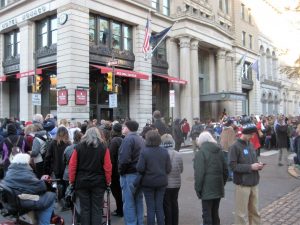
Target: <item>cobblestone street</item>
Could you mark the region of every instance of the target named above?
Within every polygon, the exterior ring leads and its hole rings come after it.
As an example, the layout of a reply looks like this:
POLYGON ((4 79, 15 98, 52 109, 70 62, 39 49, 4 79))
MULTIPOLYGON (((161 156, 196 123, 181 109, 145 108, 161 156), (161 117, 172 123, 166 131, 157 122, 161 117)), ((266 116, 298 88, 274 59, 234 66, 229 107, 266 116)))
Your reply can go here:
POLYGON ((270 204, 266 207, 261 210, 261 214, 263 225, 300 225, 300 194, 299 196, 300 191, 300 187, 299 187, 275 201, 270 204))

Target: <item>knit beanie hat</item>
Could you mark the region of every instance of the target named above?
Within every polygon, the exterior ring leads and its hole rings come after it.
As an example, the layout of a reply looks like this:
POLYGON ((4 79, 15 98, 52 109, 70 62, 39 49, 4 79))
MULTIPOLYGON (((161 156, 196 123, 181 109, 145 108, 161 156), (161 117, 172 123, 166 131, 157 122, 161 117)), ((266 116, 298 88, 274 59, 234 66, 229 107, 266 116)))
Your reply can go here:
POLYGON ((252 122, 251 118, 247 117, 243 117, 245 118, 242 118, 241 122, 242 126, 242 134, 251 134, 257 132, 257 130, 256 125, 252 122))
POLYGON ((116 132, 121 132, 122 130, 122 125, 119 123, 117 123, 113 125, 112 129, 116 132))
POLYGON ((132 120, 127 121, 125 122, 125 126, 132 132, 136 132, 138 129, 139 125, 136 121, 132 120))
POLYGON ((15 124, 13 123, 11 123, 7 125, 7 135, 16 135, 17 134, 17 130, 15 124))
POLYGON ((165 134, 161 136, 161 146, 165 148, 173 148, 174 146, 174 140, 170 134, 165 134))

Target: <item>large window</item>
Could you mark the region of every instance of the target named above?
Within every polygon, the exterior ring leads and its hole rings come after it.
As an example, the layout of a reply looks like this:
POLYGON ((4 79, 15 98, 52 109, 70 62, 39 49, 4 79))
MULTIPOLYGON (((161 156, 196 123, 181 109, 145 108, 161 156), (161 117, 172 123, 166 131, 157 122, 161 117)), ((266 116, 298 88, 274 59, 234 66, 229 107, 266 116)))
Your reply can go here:
POLYGON ((17 30, 11 32, 6 34, 5 37, 5 58, 14 57, 20 54, 20 32, 17 30))
POLYGON ((155 8, 158 12, 159 8, 159 0, 152 0, 151 4, 152 8, 155 8))
POLYGON ((225 0, 224 11, 226 14, 229 14, 229 1, 227 0, 225 0))
POLYGON ((169 16, 170 14, 170 0, 163 0, 163 14, 169 16))
POLYGON ((241 17, 244 21, 245 19, 245 5, 243 4, 241 4, 241 17))
POLYGON ((245 46, 246 46, 246 32, 244 31, 242 31, 242 45, 245 46))
POLYGON ((242 75, 243 79, 250 80, 252 80, 252 73, 251 64, 249 62, 245 62, 243 66, 243 73, 242 75))
POLYGON ((132 51, 132 27, 128 25, 123 23, 98 16, 94 15, 90 15, 89 24, 89 37, 90 43, 97 45, 104 46, 111 48, 122 50, 127 50, 132 51))
POLYGON ((38 49, 43 47, 50 46, 57 43, 57 20, 56 16, 54 17, 49 17, 39 22, 38 21, 37 28, 37 47, 38 49))
MULTIPOLYGON (((167 59, 166 54, 166 40, 163 40, 157 47, 154 51, 153 53, 153 57, 154 57, 159 61, 165 61, 167 60, 166 57, 167 59)), ((157 43, 153 43, 153 46, 156 46, 157 43)))

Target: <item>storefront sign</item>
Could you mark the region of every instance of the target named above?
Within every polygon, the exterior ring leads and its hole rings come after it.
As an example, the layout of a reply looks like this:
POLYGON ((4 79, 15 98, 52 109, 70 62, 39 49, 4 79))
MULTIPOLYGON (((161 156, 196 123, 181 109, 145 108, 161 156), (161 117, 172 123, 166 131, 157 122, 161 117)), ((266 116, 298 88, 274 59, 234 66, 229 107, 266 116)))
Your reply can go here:
POLYGON ((16 76, 17 79, 29 76, 33 76, 38 74, 42 74, 42 69, 38 68, 40 69, 36 69, 36 71, 32 70, 20 73, 17 73, 16 76))
POLYGON ((75 89, 75 104, 78 105, 86 105, 87 103, 87 91, 85 90, 81 90, 77 89, 76 91, 75 89))
POLYGON ((0 82, 3 82, 7 80, 7 78, 4 74, 3 76, 0 76, 0 82))
POLYGON ((60 89, 62 90, 58 90, 58 95, 57 93, 58 99, 58 105, 67 105, 68 103, 68 90, 64 89, 60 89))
POLYGON ((50 11, 50 3, 48 3, 41 6, 35 8, 20 15, 5 21, 0 24, 0 31, 10 27, 18 24, 35 17, 40 15, 48 11, 50 11))
POLYGON ((117 94, 109 94, 109 108, 116 108, 117 106, 117 94))
POLYGON ((175 90, 170 90, 169 93, 169 103, 170 101, 169 105, 170 103, 170 108, 174 108, 175 106, 175 90))
POLYGON ((39 93, 33 93, 32 96, 32 104, 34 105, 41 106, 41 94, 39 93))

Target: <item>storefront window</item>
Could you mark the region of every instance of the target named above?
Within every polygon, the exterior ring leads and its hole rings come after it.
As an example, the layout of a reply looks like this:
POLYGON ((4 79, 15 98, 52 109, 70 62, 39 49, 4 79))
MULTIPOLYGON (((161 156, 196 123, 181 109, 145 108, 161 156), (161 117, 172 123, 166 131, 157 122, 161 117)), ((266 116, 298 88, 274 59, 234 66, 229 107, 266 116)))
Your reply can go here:
POLYGON ((38 22, 37 27, 38 32, 37 33, 38 45, 38 49, 43 47, 50 46, 57 43, 57 20, 56 16, 54 17, 50 17, 38 22))
POLYGON ((14 57, 20 54, 20 32, 18 31, 13 31, 5 35, 5 58, 14 57))
POLYGON ((120 50, 127 50, 132 51, 132 27, 128 25, 106 18, 94 15, 90 15, 89 28, 89 35, 90 43, 120 50))

